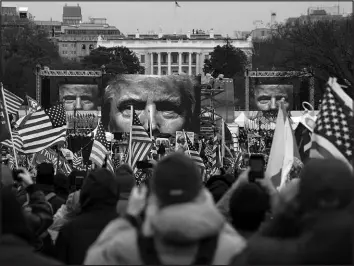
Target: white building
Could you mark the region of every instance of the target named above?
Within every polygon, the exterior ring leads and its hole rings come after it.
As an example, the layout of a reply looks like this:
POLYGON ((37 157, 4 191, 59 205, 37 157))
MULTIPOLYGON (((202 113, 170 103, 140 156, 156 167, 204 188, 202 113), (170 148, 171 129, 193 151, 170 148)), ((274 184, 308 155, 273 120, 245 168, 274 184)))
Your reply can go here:
MULTIPOLYGON (((145 74, 163 75, 185 73, 191 75, 201 74, 205 59, 209 58, 209 54, 213 51, 216 46, 225 44, 225 38, 219 34, 214 34, 212 29, 207 33, 192 34, 189 32, 186 34, 141 34, 137 31, 134 35, 120 36, 122 37, 99 36, 96 47, 106 47, 108 48, 120 46, 124 46, 135 52, 139 59, 141 65, 145 67, 145 74)), ((253 48, 251 39, 229 39, 234 46, 243 50, 251 60, 253 48)))

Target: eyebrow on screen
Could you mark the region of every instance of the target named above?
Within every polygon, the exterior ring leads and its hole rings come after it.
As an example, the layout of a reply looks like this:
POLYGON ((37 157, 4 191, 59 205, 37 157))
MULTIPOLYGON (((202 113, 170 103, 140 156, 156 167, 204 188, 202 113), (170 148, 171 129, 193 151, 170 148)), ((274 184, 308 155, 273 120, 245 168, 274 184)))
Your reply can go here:
MULTIPOLYGON (((157 109, 162 108, 166 106, 170 106, 177 109, 181 108, 182 105, 181 102, 179 98, 174 98, 170 97, 170 98, 163 99, 155 101, 154 102, 156 105, 157 109)), ((139 99, 125 99, 127 100, 122 100, 118 101, 117 105, 118 109, 122 109, 126 108, 130 106, 133 106, 142 108, 146 106, 146 101, 139 99)))

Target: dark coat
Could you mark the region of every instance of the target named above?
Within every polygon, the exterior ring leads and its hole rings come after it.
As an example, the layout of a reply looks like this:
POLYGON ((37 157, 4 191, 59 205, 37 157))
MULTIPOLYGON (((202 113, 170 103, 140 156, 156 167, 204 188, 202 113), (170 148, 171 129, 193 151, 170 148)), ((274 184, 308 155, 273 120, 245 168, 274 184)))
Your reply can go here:
POLYGON ((112 173, 105 169, 98 169, 90 174, 85 180, 82 188, 80 194, 81 213, 63 227, 58 236, 56 243, 56 258, 66 264, 82 264, 88 249, 98 237, 101 232, 110 221, 118 217, 116 210, 116 205, 119 198, 118 188, 116 184, 112 173))
POLYGON ((229 189, 232 185, 234 181, 234 176, 229 174, 224 174, 226 175, 218 175, 210 177, 208 181, 206 182, 206 186, 211 193, 214 199, 214 201, 216 204, 229 189))
POLYGON ((353 250, 352 227, 354 220, 351 212, 343 210, 318 214, 305 218, 301 223, 301 232, 299 236, 295 237, 290 235, 286 236, 282 232, 278 232, 284 237, 274 235, 274 231, 270 234, 258 234, 251 238, 248 243, 248 249, 242 255, 235 257, 232 265, 239 265, 239 259, 243 261, 245 256, 247 257, 247 264, 252 265, 296 265, 294 264, 309 265, 313 264, 322 265, 351 265, 353 261, 353 250))
MULTIPOLYGON (((49 200, 49 202, 51 205, 53 209, 53 214, 55 214, 60 207, 66 203, 66 199, 61 197, 57 194, 54 197, 49 200)), ((55 193, 55 190, 54 185, 50 185, 38 184, 38 188, 43 191, 43 192, 46 196, 51 193, 55 193)))
POLYGON ((19 265, 35 266, 56 265, 61 265, 61 263, 46 257, 34 252, 32 247, 27 243, 23 240, 13 235, 2 235, 0 241, 0 265, 10 265, 14 266, 19 265))

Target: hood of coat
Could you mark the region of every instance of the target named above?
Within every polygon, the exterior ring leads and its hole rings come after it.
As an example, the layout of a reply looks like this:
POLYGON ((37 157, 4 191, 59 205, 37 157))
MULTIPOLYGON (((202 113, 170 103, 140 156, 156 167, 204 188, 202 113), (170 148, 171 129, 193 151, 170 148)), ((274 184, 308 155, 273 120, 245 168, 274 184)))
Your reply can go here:
POLYGON ((102 168, 91 172, 85 179, 82 187, 80 193, 80 199, 81 211, 85 212, 85 211, 93 209, 101 209, 107 207, 115 207, 119 199, 119 192, 115 177, 109 170, 102 168))
POLYGON ((152 234, 157 238, 161 239, 161 241, 173 244, 191 244, 204 238, 218 234, 225 227, 225 220, 216 208, 211 195, 205 188, 193 202, 172 205, 159 209, 156 198, 152 195, 149 202, 146 213, 146 217, 143 228, 145 234, 152 234))

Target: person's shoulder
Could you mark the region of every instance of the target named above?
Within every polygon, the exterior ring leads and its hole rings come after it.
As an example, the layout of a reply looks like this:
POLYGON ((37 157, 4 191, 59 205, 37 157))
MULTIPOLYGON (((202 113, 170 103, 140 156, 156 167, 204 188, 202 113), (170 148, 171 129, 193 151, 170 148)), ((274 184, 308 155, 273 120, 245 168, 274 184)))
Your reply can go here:
POLYGON ((225 251, 228 250, 231 252, 234 252, 234 254, 237 254, 245 250, 247 246, 247 241, 234 229, 227 223, 226 222, 219 236, 219 245, 220 249, 225 251), (231 249, 229 248, 232 247, 231 249))

